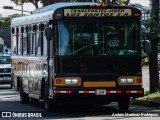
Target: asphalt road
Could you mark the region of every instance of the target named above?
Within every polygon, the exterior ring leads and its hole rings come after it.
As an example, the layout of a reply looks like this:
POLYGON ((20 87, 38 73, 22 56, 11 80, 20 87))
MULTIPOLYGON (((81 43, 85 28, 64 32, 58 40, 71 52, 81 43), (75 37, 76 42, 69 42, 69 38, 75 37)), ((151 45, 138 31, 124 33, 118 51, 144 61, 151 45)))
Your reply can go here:
MULTIPOLYGON (((24 104, 20 103, 19 94, 19 93, 14 91, 11 89, 9 89, 9 85, 0 85, 0 116, 4 115, 3 119, 11 119, 10 117, 6 117, 5 115, 7 115, 11 113, 12 119, 18 119, 22 120, 22 116, 27 118, 30 117, 30 119, 53 119, 60 120, 58 119, 67 120, 105 120, 112 119, 117 120, 115 119, 138 120, 158 120, 160 116, 160 112, 160 108, 152 108, 136 105, 130 105, 130 107, 128 111, 123 111, 119 110, 116 103, 112 103, 108 105, 86 106, 69 106, 63 107, 65 106, 60 106, 53 112, 48 112, 44 109, 44 105, 43 102, 41 102, 37 104, 24 104), (158 117, 147 117, 154 115, 159 115, 158 117), (36 115, 41 117, 38 118, 34 116, 36 116, 36 115), (19 117, 16 116, 19 115, 19 117)), ((149 73, 147 69, 146 69, 144 70, 143 71, 143 87, 147 90, 149 90, 149 73)), ((0 119, 1 120, 1 116, 0 119)))
MULTIPOLYGON (((108 105, 90 106, 70 106, 66 107, 62 106, 58 107, 56 111, 52 112, 47 112, 44 108, 43 101, 38 104, 21 104, 19 100, 19 93, 14 91, 11 89, 9 89, 9 86, 5 85, 2 86, 0 86, 0 115, 1 117, 3 113, 3 116, 4 116, 11 113, 12 118, 17 120, 17 119, 21 120, 22 119, 21 114, 24 118, 25 114, 27 117, 32 114, 38 114, 36 115, 41 117, 37 118, 32 118, 35 116, 34 115, 29 119, 32 119, 37 120, 42 119, 67 120, 100 120, 117 119, 136 120, 142 119, 151 120, 158 120, 160 116, 160 108, 152 108, 135 105, 131 105, 128 111, 123 111, 119 110, 116 103, 112 103, 108 105), (153 115, 157 116, 159 113, 159 117, 148 117, 149 116, 153 115), (15 116, 20 114, 20 117, 15 116), (144 118, 144 116, 147 116, 147 118, 144 118)), ((10 120, 11 118, 9 117, 2 117, 4 118, 2 120, 5 118, 10 120)))

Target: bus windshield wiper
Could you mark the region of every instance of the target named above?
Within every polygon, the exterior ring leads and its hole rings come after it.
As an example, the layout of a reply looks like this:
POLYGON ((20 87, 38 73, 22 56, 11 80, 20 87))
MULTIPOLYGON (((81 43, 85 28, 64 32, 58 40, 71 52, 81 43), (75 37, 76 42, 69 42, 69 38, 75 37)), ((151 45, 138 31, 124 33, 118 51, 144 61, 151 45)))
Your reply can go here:
POLYGON ((93 50, 91 46, 85 46, 75 51, 68 55, 73 55, 78 52, 86 48, 90 48, 92 50, 92 54, 93 54, 93 50))

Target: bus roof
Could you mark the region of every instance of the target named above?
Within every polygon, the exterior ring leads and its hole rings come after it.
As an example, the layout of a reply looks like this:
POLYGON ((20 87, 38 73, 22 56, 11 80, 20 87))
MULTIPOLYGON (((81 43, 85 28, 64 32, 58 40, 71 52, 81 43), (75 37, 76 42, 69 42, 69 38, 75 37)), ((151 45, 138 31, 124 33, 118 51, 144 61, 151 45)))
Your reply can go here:
POLYGON ((73 6, 81 6, 93 4, 97 4, 98 3, 88 2, 72 2, 74 3, 68 2, 64 2, 62 3, 57 3, 43 7, 36 10, 32 12, 32 14, 30 15, 19 17, 13 19, 11 23, 11 27, 18 26, 23 25, 21 26, 25 25, 43 22, 48 21, 51 19, 53 19, 53 15, 55 10, 59 8, 73 6))
MULTIPOLYGON (((48 21, 51 19, 52 20, 54 16, 53 15, 56 9, 57 10, 59 8, 76 6, 76 7, 80 6, 84 6, 87 5, 87 6, 91 4, 94 4, 95 5, 99 3, 87 2, 60 2, 62 3, 57 3, 46 6, 38 9, 32 12, 32 14, 30 15, 19 17, 14 18, 11 23, 11 27, 19 26, 23 26, 27 25, 32 24, 40 23, 48 21)), ((129 7, 132 8, 134 7, 129 7)))

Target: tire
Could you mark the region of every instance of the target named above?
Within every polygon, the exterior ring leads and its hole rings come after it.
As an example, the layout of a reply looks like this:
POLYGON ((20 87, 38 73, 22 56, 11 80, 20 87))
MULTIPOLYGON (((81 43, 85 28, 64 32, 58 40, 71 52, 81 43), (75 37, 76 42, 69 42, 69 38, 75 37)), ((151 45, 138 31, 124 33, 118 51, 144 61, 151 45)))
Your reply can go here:
POLYGON ((45 83, 45 94, 44 99, 45 109, 48 111, 53 111, 53 100, 48 97, 49 95, 48 87, 48 83, 45 83))
POLYGON ((29 102, 29 98, 28 94, 23 91, 23 88, 22 79, 20 79, 20 99, 21 103, 26 104, 30 103, 29 102))
POLYGON ((39 100, 34 98, 30 98, 30 103, 33 104, 38 104, 39 102, 39 100))
POLYGON ((118 102, 118 106, 120 110, 128 110, 130 102, 130 98, 123 98, 125 99, 120 99, 118 102))

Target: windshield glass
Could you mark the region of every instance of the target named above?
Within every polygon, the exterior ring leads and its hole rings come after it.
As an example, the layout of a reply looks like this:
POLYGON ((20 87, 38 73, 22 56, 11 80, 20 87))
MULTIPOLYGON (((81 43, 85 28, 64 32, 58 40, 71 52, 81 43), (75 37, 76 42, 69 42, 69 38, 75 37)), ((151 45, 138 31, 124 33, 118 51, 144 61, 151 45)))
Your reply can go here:
POLYGON ((0 64, 11 64, 11 57, 9 56, 0 56, 0 64))
POLYGON ((91 55, 89 56, 96 55, 137 55, 138 53, 138 45, 137 47, 138 33, 139 29, 138 24, 134 22, 132 23, 119 23, 121 22, 115 23, 110 23, 107 21, 86 21, 78 22, 60 21, 58 24, 58 31, 59 35, 58 36, 59 40, 58 41, 58 45, 56 53, 56 55, 91 55))

